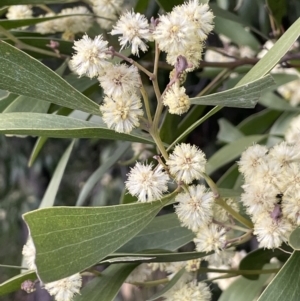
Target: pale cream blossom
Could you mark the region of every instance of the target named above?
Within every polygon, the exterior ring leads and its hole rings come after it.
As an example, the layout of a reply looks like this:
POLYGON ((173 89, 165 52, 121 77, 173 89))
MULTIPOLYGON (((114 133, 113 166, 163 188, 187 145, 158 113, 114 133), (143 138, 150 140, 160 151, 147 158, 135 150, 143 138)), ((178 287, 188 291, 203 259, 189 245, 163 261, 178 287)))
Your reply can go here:
POLYGON ((226 232, 225 228, 215 224, 210 224, 209 226, 205 225, 204 225, 198 230, 196 239, 195 237, 194 240, 195 245, 196 243, 196 250, 199 252, 209 252, 213 251, 219 254, 224 248, 225 247, 226 239, 226 232))
POLYGON ((75 72, 80 76, 85 75, 91 78, 95 77, 103 73, 105 69, 109 64, 106 60, 110 57, 106 52, 108 50, 107 46, 108 42, 103 40, 102 35, 97 35, 92 41, 86 34, 79 40, 74 42, 74 48, 76 52, 72 57, 70 63, 71 69, 75 72))
POLYGON ((182 4, 184 5, 174 6, 173 13, 177 15, 181 18, 186 18, 191 21, 196 25, 198 38, 202 41, 206 39, 208 34, 212 31, 214 27, 213 22, 214 15, 207 4, 203 4, 199 3, 199 0, 191 0, 182 4))
POLYGON ((36 254, 36 250, 32 239, 30 235, 25 245, 23 247, 22 253, 24 257, 25 261, 27 265, 30 270, 36 270, 35 260, 36 254))
POLYGON ((204 153, 197 146, 184 143, 175 146, 173 153, 169 156, 169 160, 165 161, 168 166, 171 174, 175 177, 177 181, 182 181, 187 184, 191 183, 193 180, 202 178, 202 174, 205 170, 206 158, 204 153))
POLYGON ((142 263, 132 271, 126 279, 125 282, 130 283, 139 282, 143 282, 147 280, 151 277, 152 271, 150 267, 149 267, 147 263, 142 263))
POLYGON ((122 49, 131 44, 131 52, 135 55, 139 55, 139 50, 145 52, 148 47, 145 42, 152 40, 152 35, 150 31, 149 23, 145 16, 139 13, 136 13, 132 11, 128 11, 121 16, 119 20, 113 28, 111 32, 112 35, 122 35, 118 39, 120 43, 122 49))
POLYGON ((112 28, 112 27, 116 22, 118 18, 116 12, 112 12, 109 10, 103 8, 105 7, 101 6, 92 6, 92 9, 95 15, 95 19, 96 21, 102 29, 109 30, 112 28))
POLYGON ((297 185, 289 188, 282 197, 282 201, 281 205, 282 211, 283 216, 289 219, 294 225, 299 226, 300 226, 300 185, 297 185))
POLYGON ((169 180, 169 176, 163 171, 161 166, 157 166, 157 167, 153 169, 153 165, 151 164, 148 165, 137 162, 135 166, 129 172, 127 181, 125 183, 128 190, 130 194, 138 197, 138 201, 143 202, 149 202, 161 199, 164 192, 166 192, 168 188, 167 184, 169 180))
POLYGON ((293 144, 298 144, 299 146, 300 140, 300 115, 297 115, 299 116, 295 117, 291 120, 289 125, 285 133, 285 139, 288 143, 293 144))
MULTIPOLYGON (((213 212, 213 216, 214 220, 219 221, 217 222, 225 223, 229 221, 230 219, 230 214, 222 207, 216 203, 214 203, 212 208, 213 212)), ((224 199, 224 200, 234 211, 239 212, 239 206, 238 202, 235 199, 229 198, 224 199)))
POLYGON ((138 158, 140 161, 144 161, 148 159, 148 158, 152 156, 152 152, 151 151, 153 148, 153 146, 149 144, 147 144, 135 142, 136 143, 132 143, 131 146, 134 153, 134 156, 138 156, 138 158))
POLYGON ((120 133, 130 133, 134 127, 135 128, 139 126, 139 118, 143 115, 142 104, 140 98, 134 94, 130 95, 126 94, 119 97, 105 97, 103 103, 100 107, 100 112, 101 110, 103 120, 109 128, 114 130, 120 133))
POLYGON ((89 0, 91 3, 93 7, 99 7, 104 13, 111 14, 116 14, 121 12, 122 10, 122 6, 124 2, 123 0, 89 0))
POLYGON ((214 201, 214 196, 212 192, 208 191, 204 185, 200 185, 194 186, 188 186, 188 192, 179 193, 174 200, 179 203, 175 207, 177 215, 183 226, 188 228, 195 232, 201 227, 207 223, 211 222, 213 214, 212 208, 214 201))
POLYGON ((193 22, 188 20, 188 19, 173 13, 168 13, 170 14, 159 16, 159 22, 155 29, 153 33, 153 37, 155 41, 159 44, 159 48, 164 51, 168 53, 180 53, 185 51, 192 45, 198 42, 197 31, 197 27, 193 22))
MULTIPOLYGON (((57 19, 53 19, 53 20, 46 21, 39 23, 38 23, 35 25, 36 29, 36 31, 42 34, 47 34, 54 33, 57 31, 57 27, 56 25, 57 19)), ((39 18, 54 17, 55 15, 55 14, 51 12, 44 15, 39 16, 39 18)))
POLYGON ((49 293, 50 295, 54 297, 56 301, 71 301, 75 295, 80 293, 80 289, 82 285, 82 280, 81 276, 78 272, 77 274, 71 276, 60 280, 45 284, 45 288, 49 293))
POLYGON ((164 95, 163 97, 163 101, 164 105, 169 107, 169 113, 172 114, 182 115, 183 113, 187 112, 190 107, 190 100, 188 96, 185 92, 185 88, 180 86, 176 83, 170 87, 164 95))
POLYGON ((31 18, 33 17, 32 6, 30 5, 13 5, 9 6, 6 14, 6 18, 10 20, 24 19, 31 18))
POLYGON ((134 65, 128 66, 126 64, 122 64, 116 65, 111 64, 106 67, 106 72, 102 75, 98 77, 98 79, 103 89, 105 94, 112 97, 120 97, 125 94, 138 94, 138 90, 141 85, 141 81, 139 73, 137 68, 134 65))

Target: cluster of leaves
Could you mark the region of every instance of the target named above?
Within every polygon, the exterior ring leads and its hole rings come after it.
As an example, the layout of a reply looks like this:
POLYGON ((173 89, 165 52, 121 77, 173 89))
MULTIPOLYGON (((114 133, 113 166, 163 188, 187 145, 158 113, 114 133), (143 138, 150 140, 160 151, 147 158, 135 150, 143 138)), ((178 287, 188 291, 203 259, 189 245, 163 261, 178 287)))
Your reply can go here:
MULTIPOLYGON (((151 204, 131 204, 92 208, 81 207, 97 182, 110 167, 114 165, 127 150, 131 141, 153 144, 152 137, 138 129, 129 134, 121 134, 107 128, 101 119, 99 105, 91 99, 98 84, 92 80, 78 79, 70 75, 63 75, 67 64, 56 58, 62 64, 55 73, 38 60, 51 57, 48 46, 53 38, 29 32, 20 32, 13 29, 43 21, 43 17, 17 21, 0 19, 0 103, 1 113, 0 133, 5 134, 38 136, 30 161, 31 166, 48 138, 69 138, 73 139, 60 160, 38 210, 25 214, 24 219, 29 227, 36 246, 36 264, 38 268, 38 277, 44 282, 51 282, 71 275, 102 263, 113 263, 100 275, 86 285, 76 300, 113 300, 124 280, 136 266, 135 262, 172 262, 204 257, 208 255, 197 252, 175 252, 181 247, 193 240, 193 233, 181 227, 174 213, 157 217, 157 213, 172 201, 172 196, 151 204), (123 141, 105 163, 98 168, 85 184, 77 200, 76 207, 52 207, 76 138, 91 138, 123 141), (8 32, 22 44, 9 45, 15 41, 4 34, 8 32), (81 112, 80 118, 69 117, 74 111, 81 112), (44 49, 46 52, 34 52, 35 48, 44 49), (22 46, 23 52, 15 46, 22 46)), ((300 20, 298 19, 282 36, 275 45, 254 67, 241 70, 237 79, 225 82, 229 88, 225 91, 191 99, 194 109, 173 129, 177 117, 167 115, 161 130, 162 136, 170 148, 187 137, 197 127, 224 107, 253 108, 258 102, 267 108, 249 117, 235 127, 223 118, 219 120, 220 129, 218 137, 224 145, 209 158, 206 173, 210 175, 235 159, 249 146, 255 142, 270 144, 281 139, 288 123, 299 111, 275 95, 273 89, 295 78, 287 75, 275 76, 275 82, 268 73, 284 56, 299 36, 300 20), (214 107, 203 115, 205 105, 214 107), (172 135, 165 134, 172 128, 172 135)), ((246 276, 236 281, 218 300, 251 300, 258 295, 271 276, 264 274, 262 268, 275 253, 256 249, 242 261, 238 274, 246 276), (243 290, 247 285, 248 293, 243 290)), ((284 294, 286 300, 297 300, 299 279, 297 269, 300 259, 297 229, 289 239, 294 251, 268 287, 260 297, 259 301, 280 300, 284 294)), ((235 44, 246 45, 257 51, 260 45, 255 35, 245 29, 245 20, 213 4, 212 8, 215 15, 215 33, 227 35, 235 44)), ((223 197, 239 196, 241 179, 235 163, 217 182, 223 197)), ((35 272, 30 271, 16 276, 0 285, 0 296, 19 289, 24 280, 37 278, 35 272)), ((27 4, 63 3, 68 1, 19 0, 9 1, 4 0, 0 9, 0 15, 7 9, 4 5, 27 4)), ((57 39, 60 54, 71 56, 72 42, 57 39)), ((276 22, 280 25, 282 17, 274 5, 275 1, 268 1, 276 22)), ((165 11, 171 10, 175 1, 162 1, 158 2, 165 11)), ((144 9, 146 1, 140 0, 135 11, 144 9)))

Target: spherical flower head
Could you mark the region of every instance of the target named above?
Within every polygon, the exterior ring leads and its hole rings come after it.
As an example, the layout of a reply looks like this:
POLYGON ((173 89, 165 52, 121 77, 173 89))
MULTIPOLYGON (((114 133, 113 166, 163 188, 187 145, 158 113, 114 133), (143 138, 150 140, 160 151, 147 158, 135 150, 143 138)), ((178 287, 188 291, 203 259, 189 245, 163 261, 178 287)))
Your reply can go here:
POLYGON ((295 186, 297 187, 291 187, 286 191, 282 197, 282 201, 281 205, 282 211, 283 216, 289 219, 294 225, 299 226, 300 226, 300 185, 295 186))
POLYGON ((6 18, 10 20, 23 19, 32 18, 32 13, 33 15, 32 8, 30 5, 10 5, 7 11, 6 18))
POLYGON ((36 270, 35 260, 36 254, 36 250, 32 239, 31 236, 29 236, 27 242, 23 247, 22 253, 24 257, 25 261, 27 265, 30 270, 36 270))
POLYGON ((194 243, 196 244, 196 250, 199 252, 209 252, 214 251, 219 254, 222 249, 224 249, 226 241, 226 232, 225 228, 221 227, 218 225, 214 224, 210 224, 209 226, 204 225, 199 229, 197 234, 197 238, 194 239, 194 243))
POLYGON ((170 52, 168 52, 166 59, 169 64, 175 66, 177 59, 179 55, 184 56, 188 63, 190 67, 185 70, 186 72, 190 72, 199 67, 201 61, 203 49, 203 44, 200 42, 194 41, 196 42, 192 44, 186 49, 182 50, 179 52, 174 51, 170 52))
POLYGON ((190 0, 189 2, 185 2, 183 5, 177 6, 174 7, 173 12, 182 18, 186 18, 191 21, 195 23, 197 27, 197 35, 201 41, 204 41, 207 37, 207 36, 213 29, 214 28, 213 21, 214 16, 212 12, 207 4, 201 4, 200 5, 199 0, 190 0))
MULTIPOLYGON (((123 0, 90 0, 90 1, 94 10, 95 6, 97 9, 98 10, 106 14, 111 14, 109 15, 115 14, 115 15, 121 12, 122 10, 123 0)), ((101 14, 100 15, 101 17, 101 14)))
POLYGON ((292 119, 286 132, 285 133, 285 139, 288 143, 295 144, 299 144, 300 138, 300 115, 298 115, 298 116, 292 119))
POLYGON ((261 163, 268 151, 268 149, 266 146, 262 146, 257 144, 254 145, 249 147, 242 153, 239 163, 238 161, 239 169, 239 171, 244 174, 245 178, 250 177, 251 177, 253 173, 259 164, 261 163))
POLYGON ((127 45, 131 45, 131 52, 135 55, 139 56, 139 50, 146 51, 148 47, 144 41, 152 41, 152 34, 151 34, 148 21, 145 16, 139 13, 135 13, 132 11, 128 11, 122 15, 117 23, 113 28, 111 32, 112 35, 122 35, 118 39, 120 43, 122 49, 126 47, 127 45))
POLYGON ((254 233, 257 237, 258 243, 259 241, 259 246, 263 248, 272 249, 280 247, 282 243, 287 241, 290 234, 293 228, 290 222, 286 218, 282 218, 278 220, 275 220, 271 218, 270 214, 266 212, 266 213, 260 215, 257 219, 254 225, 254 233))
POLYGON ((297 147, 293 144, 290 144, 285 141, 284 141, 280 143, 271 148, 268 155, 273 161, 277 161, 282 167, 289 166, 293 160, 299 158, 299 151, 297 147))
MULTIPOLYGON (((53 19, 55 20, 51 20, 39 23, 35 25, 36 29, 36 32, 43 34, 48 34, 57 32, 56 31, 56 27, 57 29, 56 23, 57 19, 53 19)), ((53 13, 47 13, 46 15, 38 16, 41 18, 49 17, 53 17, 56 15, 53 13)))
POLYGON ((194 145, 193 145, 183 143, 176 146, 173 152, 170 156, 166 163, 170 169, 170 173, 175 177, 177 181, 182 181, 187 184, 191 183, 193 180, 201 178, 202 174, 205 170, 206 158, 204 153, 194 145))
POLYGON ((77 274, 71 276, 60 280, 45 284, 45 288, 49 293, 50 295, 54 297, 56 301, 71 301, 73 298, 75 294, 79 294, 80 293, 80 289, 82 285, 82 280, 81 276, 78 272, 77 274))
POLYGON ((168 53, 176 53, 181 54, 181 52, 185 52, 189 47, 199 40, 197 37, 196 30, 197 29, 195 23, 188 20, 188 19, 178 15, 179 14, 168 13, 170 14, 159 16, 159 22, 155 29, 153 33, 153 37, 155 41, 159 44, 159 48, 164 51, 168 53))
POLYGON ((152 164, 148 165, 137 162, 135 166, 131 169, 126 182, 126 187, 131 195, 137 196, 139 202, 149 202, 161 199, 164 192, 166 192, 168 188, 167 184, 169 180, 169 176, 163 171, 160 165, 154 169, 152 164))
POLYGON ((117 20, 118 18, 116 11, 113 11, 109 9, 106 9, 107 6, 103 5, 95 5, 97 6, 92 6, 92 9, 93 11, 96 16, 96 21, 102 29, 109 30, 110 30, 117 20))
POLYGON ((131 145, 135 158, 136 156, 139 160, 144 161, 148 159, 152 154, 151 150, 153 149, 153 146, 149 144, 147 144, 135 142, 136 143, 132 143, 131 145))
POLYGON ((186 263, 186 264, 185 268, 187 272, 195 272, 199 270, 201 262, 201 259, 191 259, 193 260, 188 260, 186 263))
POLYGON ((169 113, 171 114, 175 114, 180 115, 186 112, 187 112, 190 107, 190 100, 188 96, 186 95, 184 87, 180 87, 179 85, 175 83, 169 88, 163 97, 163 101, 164 105, 169 107, 169 113))
POLYGON ((209 301, 211 298, 211 293, 207 285, 203 282, 197 282, 193 281, 179 286, 178 290, 176 287, 172 289, 166 294, 165 301, 209 301))
POLYGON ((142 263, 144 264, 141 264, 132 271, 126 279, 125 282, 130 283, 139 282, 143 282, 149 279, 152 273, 152 271, 151 267, 149 267, 147 263, 142 263))
POLYGON ((141 85, 141 81, 140 76, 136 67, 132 65, 128 67, 128 66, 124 64, 116 65, 111 64, 109 68, 107 68, 105 74, 98 77, 98 79, 103 89, 105 94, 112 97, 120 97, 125 94, 137 94, 139 89, 141 85))
POLYGON ((188 186, 188 192, 181 193, 176 196, 175 201, 179 203, 176 207, 176 213, 183 226, 188 228, 195 232, 204 224, 211 222, 213 213, 212 208, 214 202, 214 198, 213 193, 208 191, 204 185, 200 185, 194 186, 188 186))
POLYGON ((56 31, 61 32, 66 32, 74 34, 78 33, 85 32, 90 28, 93 22, 93 18, 90 12, 86 7, 82 6, 77 6, 79 7, 67 8, 62 10, 58 15, 61 16, 67 16, 64 18, 57 19, 56 23, 56 31), (79 16, 80 15, 85 15, 83 16, 79 16))
POLYGON ((75 72, 80 76, 85 75, 91 78, 95 77, 103 73, 103 71, 108 64, 107 60, 110 56, 105 52, 108 50, 107 46, 108 42, 103 40, 101 35, 95 37, 94 40, 90 39, 87 35, 84 35, 81 40, 75 41, 73 47, 76 52, 73 56, 70 62, 71 69, 75 72))
POLYGON ((142 104, 140 99, 136 94, 130 95, 126 94, 119 97, 105 97, 103 105, 100 106, 100 110, 103 115, 102 117, 108 128, 112 129, 120 133, 131 133, 132 129, 139 126, 139 118, 143 115, 142 104))

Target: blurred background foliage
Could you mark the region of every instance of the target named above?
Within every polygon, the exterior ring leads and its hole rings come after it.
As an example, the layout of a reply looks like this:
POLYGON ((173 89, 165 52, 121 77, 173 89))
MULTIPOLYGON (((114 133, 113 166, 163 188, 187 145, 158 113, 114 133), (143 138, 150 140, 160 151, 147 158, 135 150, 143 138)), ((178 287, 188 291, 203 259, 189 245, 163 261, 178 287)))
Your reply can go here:
MULTIPOLYGON (((15 265, 21 264, 21 251, 27 237, 26 228, 21 217, 22 213, 37 209, 60 159, 70 142, 66 139, 48 139, 32 165, 28 168, 28 162, 37 139, 33 137, 9 137, 1 135, 0 141, 0 263, 15 265)), ((281 1, 249 0, 210 0, 214 12, 219 12, 214 33, 208 37, 207 48, 224 46, 219 35, 225 35, 238 46, 248 46, 258 53, 267 40, 279 37, 300 15, 300 0, 281 1)), ((299 108, 293 108, 288 105, 274 107, 273 97, 269 102, 266 96, 263 103, 259 103, 254 109, 245 109, 225 108, 204 122, 187 138, 188 142, 198 145, 206 154, 208 158, 224 145, 237 139, 232 128, 238 126, 239 131, 246 135, 267 133, 276 121, 288 120, 298 112, 299 108)), ((55 201, 55 205, 74 206, 82 188, 91 175, 112 155, 118 146, 117 142, 93 139, 81 139, 76 142, 65 171, 55 201)), ((132 201, 127 194, 124 198, 124 180, 129 166, 116 165, 107 170, 99 179, 92 191, 84 201, 84 205, 99 206, 117 204, 121 201, 132 201)), ((208 67, 188 75, 185 85, 190 96, 194 97, 203 91, 223 69, 208 67)), ((97 103, 101 103, 102 93, 97 81, 84 78, 79 78, 65 71, 62 77, 97 103)), ((135 2, 127 1, 127 8, 134 6, 148 17, 157 15, 160 11, 160 4, 164 3, 165 7, 184 2, 179 0, 174 1, 162 0, 140 0, 135 2)), ((24 31, 12 30, 13 34, 31 45, 47 49, 45 42, 52 39, 29 30, 24 31)), ((210 92, 215 92, 230 88, 251 68, 250 64, 236 68, 237 78, 225 77, 218 85, 214 85, 210 92)), ((171 143, 178 133, 172 130, 174 124, 178 124, 181 117, 167 114, 162 134, 164 141, 171 143)), ((19 292, 0 298, 4 301, 21 300, 32 300, 47 301, 48 296, 42 293, 28 295, 23 292, 19 292)), ((33 56, 40 59, 52 69, 62 72, 66 67, 62 60, 53 59, 34 52, 28 51, 33 56)), ((209 107, 197 106, 184 120, 184 128, 191 124, 209 111, 209 107)), ((170 68, 162 63, 162 70, 159 75, 160 85, 164 86, 168 83, 170 68)), ((18 273, 20 271, 0 267, 0 283, 18 273)), ((72 52, 72 42, 60 40, 60 52, 69 56, 72 52)), ((14 98, 0 96, 0 112, 7 111, 14 98)), ((231 161, 213 174, 214 180, 218 180, 227 170, 234 171, 231 161)), ((55 11, 59 11, 63 8, 86 4, 81 1, 71 3, 48 5, 55 11)), ((104 32, 96 22, 87 33, 92 36, 104 32)), ((140 57, 141 62, 146 66, 151 64, 151 51, 140 57)), ((129 148, 121 160, 125 161, 133 157, 133 151, 129 148)), ((5 20, 5 7, 0 8, 0 20, 5 20)), ((235 186, 237 174, 234 181, 223 183, 224 187, 235 186)), ((34 15, 40 15, 41 8, 34 7, 34 15)), ((72 116, 84 118, 81 112, 73 112, 72 116)), ((48 112, 55 111, 58 107, 51 105, 48 112)), ((71 111, 65 110, 62 114, 68 115, 71 111)), ((116 38, 111 38, 117 48, 116 38)), ((215 299, 220 292, 216 291, 215 299)))

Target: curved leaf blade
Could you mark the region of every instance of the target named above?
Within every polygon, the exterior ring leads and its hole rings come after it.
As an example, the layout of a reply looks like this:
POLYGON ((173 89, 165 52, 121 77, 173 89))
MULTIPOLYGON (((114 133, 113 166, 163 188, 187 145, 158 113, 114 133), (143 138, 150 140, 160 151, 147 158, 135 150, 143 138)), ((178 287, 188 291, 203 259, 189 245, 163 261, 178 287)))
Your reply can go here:
POLYGON ((289 238, 289 245, 295 250, 299 251, 300 249, 300 229, 298 226, 291 234, 289 238))
POLYGON ((149 135, 137 130, 134 130, 129 134, 118 133, 107 128, 103 122, 96 123, 58 115, 34 113, 4 113, 0 115, 0 133, 9 134, 30 135, 57 138, 96 138, 131 141, 147 143, 153 143, 153 142, 149 135))
POLYGON ((74 88, 53 71, 35 59, 14 47, 0 40, 0 88, 20 95, 23 95, 43 100, 65 107, 81 110, 88 113, 100 115, 99 106, 74 88))
POLYGON ((143 229, 155 216, 159 211, 170 199, 165 198, 165 200, 148 203, 141 203, 103 207, 86 208, 62 207, 40 209, 24 214, 23 217, 27 224, 36 249, 36 257, 37 273, 40 279, 46 283, 61 279, 74 274, 92 266, 119 248, 143 229))

